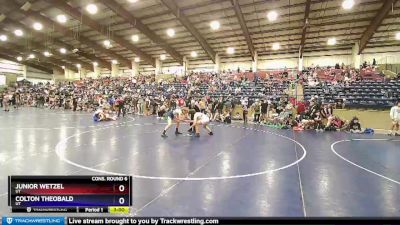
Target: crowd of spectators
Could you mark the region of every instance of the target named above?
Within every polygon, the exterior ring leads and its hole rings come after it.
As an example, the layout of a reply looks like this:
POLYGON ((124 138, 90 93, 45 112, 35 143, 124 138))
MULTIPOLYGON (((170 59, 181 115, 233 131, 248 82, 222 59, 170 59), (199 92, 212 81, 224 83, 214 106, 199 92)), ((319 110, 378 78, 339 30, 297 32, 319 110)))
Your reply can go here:
MULTIPOLYGON (((229 123, 233 120, 241 120, 246 123, 250 120, 257 123, 279 128, 292 128, 296 130, 315 129, 319 131, 345 130, 355 132, 362 132, 359 120, 355 117, 350 121, 345 121, 334 114, 335 104, 324 104, 319 98, 314 96, 306 102, 299 102, 294 98, 288 95, 290 87, 289 81, 276 80, 268 78, 262 79, 257 77, 253 80, 249 80, 244 77, 230 74, 202 73, 193 73, 188 76, 180 78, 175 77, 169 80, 156 80, 155 76, 141 76, 133 78, 124 77, 116 78, 82 79, 78 81, 67 81, 54 84, 47 83, 31 84, 20 84, 10 88, 0 94, 0 101, 5 111, 10 111, 10 105, 16 109, 21 106, 78 111, 95 112, 97 121, 115 119, 128 113, 147 116, 154 115, 161 119, 165 113, 178 107, 186 107, 195 112, 207 113, 212 121, 229 123)), ((314 76, 311 71, 308 75, 299 78, 307 82, 306 76, 314 76)))
POLYGON ((355 69, 348 66, 336 64, 335 67, 326 66, 328 67, 312 66, 304 69, 300 75, 300 79, 305 83, 311 86, 315 86, 328 83, 337 84, 348 84, 352 82, 358 81, 369 80, 384 80, 384 75, 377 73, 374 67, 367 66, 360 69, 355 69))

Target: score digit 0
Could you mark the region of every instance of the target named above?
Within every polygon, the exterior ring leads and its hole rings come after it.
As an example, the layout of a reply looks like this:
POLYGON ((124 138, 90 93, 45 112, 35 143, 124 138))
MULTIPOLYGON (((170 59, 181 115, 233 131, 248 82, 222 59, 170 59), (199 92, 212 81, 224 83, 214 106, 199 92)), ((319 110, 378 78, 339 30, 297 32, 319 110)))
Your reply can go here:
POLYGON ((122 197, 118 199, 120 200, 119 201, 120 205, 123 205, 125 203, 125 199, 122 197))
POLYGON ((124 185, 120 185, 119 187, 119 191, 122 192, 124 192, 125 188, 125 186, 124 185))

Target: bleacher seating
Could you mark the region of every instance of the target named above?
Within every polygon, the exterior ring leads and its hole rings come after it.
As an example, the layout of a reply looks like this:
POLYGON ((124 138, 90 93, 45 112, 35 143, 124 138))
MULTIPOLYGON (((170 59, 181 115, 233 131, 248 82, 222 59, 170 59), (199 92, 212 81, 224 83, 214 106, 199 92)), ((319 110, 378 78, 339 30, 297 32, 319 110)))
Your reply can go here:
POLYGON ((362 69, 360 72, 360 74, 364 81, 365 80, 370 80, 383 81, 383 77, 376 71, 373 69, 369 69, 370 68, 366 69, 362 69))
POLYGON ((329 68, 331 69, 318 69, 315 71, 317 74, 317 78, 321 81, 330 81, 335 79, 340 80, 342 76, 341 74, 345 72, 345 70, 339 69, 329 68))
POLYGON ((308 100, 317 95, 323 103, 336 103, 344 100, 346 107, 365 108, 386 108, 391 106, 398 100, 400 100, 400 80, 393 80, 389 82, 375 81, 365 81, 356 81, 352 82, 347 86, 343 84, 339 85, 333 85, 329 83, 325 85, 311 86, 304 84, 304 99, 308 100))
MULTIPOLYGON (((340 69, 336 69, 331 67, 329 68, 316 68, 312 70, 308 71, 308 70, 305 70, 306 74, 308 72, 313 76, 315 72, 319 81, 334 81, 332 80, 342 81, 344 78, 344 74, 348 73, 349 75, 352 71, 348 68, 340 69)), ((383 76, 380 75, 375 69, 371 68, 364 68, 359 71, 360 77, 364 80, 384 81, 383 80, 383 76)))
POLYGON ((250 81, 254 81, 255 77, 257 77, 260 79, 265 80, 263 79, 279 81, 288 80, 288 77, 284 75, 286 73, 287 75, 290 71, 287 69, 283 69, 281 70, 262 71, 252 72, 247 72, 233 73, 229 76, 237 80, 241 80, 239 79, 245 78, 250 81))
MULTIPOLYGON (((261 81, 256 83, 254 82, 250 82, 245 85, 235 82, 221 86, 214 91, 210 89, 211 85, 205 83, 198 86, 194 87, 191 93, 191 96, 196 97, 201 97, 208 96, 216 98, 221 97, 233 97, 238 98, 247 97, 251 99, 263 98, 267 97, 273 99, 278 99, 285 96, 285 92, 288 88, 289 84, 287 82, 269 81, 261 81), (235 89, 239 87, 241 92, 235 93, 235 89)), ((144 96, 147 92, 149 96, 156 96, 162 93, 167 93, 171 92, 176 93, 184 95, 190 87, 190 85, 179 83, 172 83, 168 84, 164 84, 161 88, 157 88, 151 85, 144 85, 134 91, 144 96)))

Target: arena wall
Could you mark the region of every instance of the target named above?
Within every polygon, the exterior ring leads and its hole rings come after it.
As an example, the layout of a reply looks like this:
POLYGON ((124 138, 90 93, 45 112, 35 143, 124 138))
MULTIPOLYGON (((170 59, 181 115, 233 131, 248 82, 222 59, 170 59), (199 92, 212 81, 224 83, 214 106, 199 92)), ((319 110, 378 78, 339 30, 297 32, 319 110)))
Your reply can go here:
MULTIPOLYGON (((390 129, 391 121, 388 110, 376 110, 354 109, 335 109, 334 114, 340 118, 350 121, 354 116, 358 117, 361 124, 363 128, 371 128, 375 129, 379 133, 383 133, 390 129)), ((240 106, 236 106, 233 112, 233 116, 237 114, 242 115, 242 109, 240 106)), ((254 112, 250 109, 248 116, 249 121, 252 121, 253 119, 254 112)), ((295 113, 295 110, 292 112, 295 113)), ((241 122, 243 121, 238 121, 241 122)))
MULTIPOLYGON (((336 63, 348 65, 353 65, 353 57, 351 49, 343 50, 333 50, 314 52, 305 52, 303 58, 303 66, 306 67, 319 65, 320 66, 334 66, 336 63)), ((297 69, 299 60, 296 54, 284 54, 276 55, 272 54, 266 55, 258 55, 258 63, 257 70, 273 70, 285 68, 292 69, 297 69)), ((367 61, 367 63, 371 64, 374 58, 377 60, 378 64, 400 64, 400 53, 395 52, 391 52, 390 48, 373 48, 369 50, 367 48, 364 54, 361 55, 361 62, 367 61)), ((221 55, 220 71, 227 71, 229 70, 236 71, 239 67, 241 71, 249 71, 252 67, 252 62, 250 57, 239 57, 241 56, 227 58, 221 55)), ((194 60, 189 60, 188 71, 214 71, 215 65, 211 60, 203 59, 198 59, 194 60)), ((171 71, 180 71, 183 69, 180 65, 163 64, 163 73, 171 73, 171 71)), ((153 72, 155 68, 141 67, 141 72, 153 72)), ((395 51, 400 51, 400 47, 399 49, 395 51)))
POLYGON ((400 46, 392 46, 388 47, 370 48, 366 48, 363 53, 362 56, 363 59, 368 62, 371 61, 371 63, 373 58, 375 58, 376 59, 378 64, 384 63, 393 64, 399 64, 400 62, 400 46))
POLYGON ((52 80, 53 76, 52 75, 28 66, 25 66, 21 64, 14 62, 6 60, 0 59, 0 74, 5 76, 6 78, 6 84, 11 84, 19 80, 25 79, 24 75, 26 72, 26 79, 33 82, 45 82, 51 80, 52 80))
POLYGON ((389 130, 391 124, 391 120, 389 116, 389 111, 369 110, 351 109, 353 110, 341 109, 337 109, 336 111, 335 109, 335 114, 341 118, 348 120, 351 120, 355 115, 359 118, 361 125, 365 128, 373 128, 378 131, 389 130))
POLYGON ((52 74, 49 74, 39 70, 35 69, 36 68, 27 67, 27 79, 46 80, 52 80, 53 78, 52 74))
POLYGON ((292 69, 297 69, 298 65, 298 60, 295 56, 291 55, 276 55, 274 56, 261 56, 259 57, 258 66, 257 70, 272 70, 285 68, 292 69))
MULTIPOLYGON (((353 65, 352 49, 342 50, 336 50, 332 49, 327 51, 309 52, 305 52, 303 58, 303 66, 308 67, 313 65, 326 66, 334 66, 336 63, 348 65, 353 65)), ((292 69, 297 69, 299 61, 296 53, 292 53, 276 55, 272 52, 258 56, 257 70, 273 70, 285 68, 292 69)), ((375 48, 372 46, 364 50, 364 53, 360 56, 362 62, 372 63, 374 57, 379 65, 400 65, 400 47, 385 47, 375 48)), ((239 67, 241 71, 249 71, 252 67, 252 62, 250 57, 238 56, 226 57, 225 55, 221 55, 219 71, 229 70, 236 71, 239 67)), ((189 56, 189 62, 187 68, 188 71, 215 71, 215 64, 209 59, 200 57, 193 61, 189 56)), ((24 72, 21 64, 5 60, 0 60, 0 74, 10 73, 19 76, 23 76, 24 72)), ((167 59, 162 66, 162 73, 171 74, 183 75, 184 71, 183 67, 177 63, 167 59)), ((52 77, 47 74, 37 70, 34 70, 28 67, 27 74, 27 78, 52 79, 52 77)), ((155 72, 155 68, 149 65, 140 64, 139 71, 142 74, 151 74, 155 72)), ((123 76, 131 76, 131 69, 122 66, 119 70, 119 74, 123 76)), ((111 76, 111 71, 107 69, 101 69, 99 73, 100 77, 111 76)), ((79 79, 79 74, 74 74, 64 79, 79 79)), ((96 73, 88 72, 85 77, 96 77, 96 73)))
POLYGON ((252 61, 251 57, 247 57, 229 58, 225 58, 221 57, 221 61, 220 70, 223 71, 223 70, 228 71, 228 70, 237 71, 237 70, 239 67, 240 71, 247 71, 251 70, 252 66, 252 61))
POLYGON ((0 59, 0 73, 3 74, 11 73, 12 74, 23 75, 23 70, 22 65, 11 61, 0 59))

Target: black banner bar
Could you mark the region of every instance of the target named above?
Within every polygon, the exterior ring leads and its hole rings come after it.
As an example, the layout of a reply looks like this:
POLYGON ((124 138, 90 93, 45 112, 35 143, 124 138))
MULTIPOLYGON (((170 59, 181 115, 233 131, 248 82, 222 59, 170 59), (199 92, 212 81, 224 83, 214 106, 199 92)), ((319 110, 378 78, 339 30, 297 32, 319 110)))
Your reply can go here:
POLYGON ((141 218, 137 217, 67 217, 66 224, 71 225, 84 224, 88 225, 95 224, 122 225, 136 225, 143 224, 152 225, 175 224, 198 224, 205 225, 212 224, 210 225, 219 224, 333 224, 331 225, 341 224, 352 225, 352 224, 375 225, 391 224, 392 225, 400 225, 400 218, 215 218, 193 217, 145 217, 141 218))

